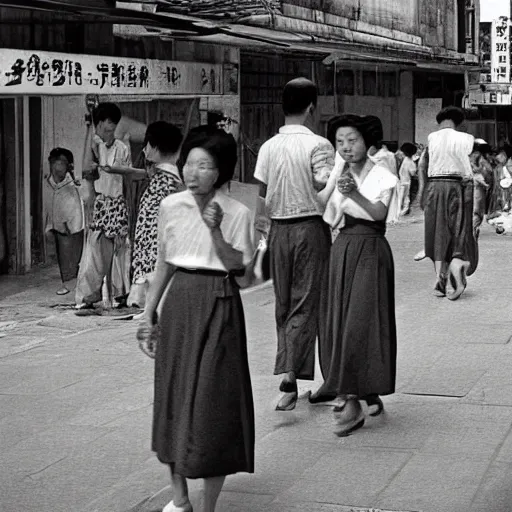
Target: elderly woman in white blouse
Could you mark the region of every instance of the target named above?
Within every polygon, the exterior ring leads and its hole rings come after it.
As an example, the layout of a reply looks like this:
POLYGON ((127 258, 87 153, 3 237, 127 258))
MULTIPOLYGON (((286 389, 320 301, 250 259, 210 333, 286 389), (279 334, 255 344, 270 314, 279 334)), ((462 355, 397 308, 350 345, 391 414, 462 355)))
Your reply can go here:
POLYGON ((331 251, 327 305, 326 346, 321 347, 323 364, 322 371, 325 381, 318 391, 309 397, 312 403, 325 402, 340 398, 345 402, 334 408, 338 424, 337 435, 346 436, 364 425, 365 416, 359 400, 366 400, 372 415, 379 415, 384 408, 380 396, 394 393, 396 372, 396 334, 394 284, 394 264, 391 249, 385 237, 388 206, 398 179, 388 169, 375 163, 368 155, 368 149, 382 140, 382 123, 374 116, 343 115, 330 121, 328 137, 336 147, 345 163, 342 167, 335 168, 324 191, 319 194, 326 205, 324 220, 334 229, 340 229, 331 251))
POLYGON ((159 243, 157 267, 149 292, 145 313, 146 331, 152 331, 157 322, 160 334, 156 347, 154 416, 152 447, 160 461, 170 466, 174 499, 164 508, 164 512, 189 512, 193 509, 188 497, 187 478, 205 478, 202 512, 213 512, 226 475, 241 472, 252 473, 254 468, 254 417, 252 392, 247 353, 244 315, 236 276, 242 276, 254 253, 251 215, 246 207, 223 193, 221 189, 233 176, 237 158, 236 143, 232 136, 220 130, 206 129, 191 134, 184 143, 182 151, 184 180, 187 190, 167 197, 161 204, 159 216, 159 243), (160 318, 156 315, 157 307, 162 300, 160 318), (169 290, 162 299, 169 283, 169 290))

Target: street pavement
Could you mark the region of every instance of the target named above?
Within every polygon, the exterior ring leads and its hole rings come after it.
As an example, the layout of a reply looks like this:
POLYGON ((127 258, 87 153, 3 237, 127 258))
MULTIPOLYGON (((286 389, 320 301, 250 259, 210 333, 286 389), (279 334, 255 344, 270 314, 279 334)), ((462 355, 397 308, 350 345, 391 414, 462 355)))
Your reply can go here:
MULTIPOLYGON (((295 412, 274 412, 280 378, 272 375, 276 343, 272 289, 268 286, 244 293, 250 360, 256 412, 256 474, 229 476, 219 502, 218 512, 342 512, 370 510, 438 512, 508 512, 512 510, 512 343, 511 239, 496 235, 490 226, 484 226, 480 242, 480 265, 459 302, 433 297, 434 272, 430 261, 414 262, 412 256, 422 248, 422 223, 409 222, 388 229, 396 266, 396 310, 398 329, 398 363, 397 394, 384 398, 386 414, 366 421, 364 428, 345 438, 335 437, 332 409, 325 406, 309 406, 305 393, 322 382, 318 370, 315 382, 300 384, 301 397, 295 412)), ((167 470, 150 451, 153 363, 139 351, 135 338, 136 323, 105 317, 78 318, 64 305, 57 306, 58 273, 55 268, 19 279, 9 278, 0 281, 0 512, 158 512, 172 497, 167 470)), ((192 504, 197 504, 202 481, 194 481, 190 487, 192 504)))

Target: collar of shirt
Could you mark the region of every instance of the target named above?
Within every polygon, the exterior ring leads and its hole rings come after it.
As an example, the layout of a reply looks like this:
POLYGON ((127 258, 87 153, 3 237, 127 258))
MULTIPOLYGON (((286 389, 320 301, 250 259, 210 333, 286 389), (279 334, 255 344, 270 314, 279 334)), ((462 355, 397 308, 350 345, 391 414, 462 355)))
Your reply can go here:
POLYGON ((314 134, 310 129, 303 125, 285 125, 280 128, 279 131, 280 134, 301 134, 314 135, 314 134))
POLYGON ((159 163, 156 167, 158 170, 171 174, 177 178, 181 181, 181 177, 179 173, 179 171, 176 165, 170 163, 164 162, 163 163, 159 163))

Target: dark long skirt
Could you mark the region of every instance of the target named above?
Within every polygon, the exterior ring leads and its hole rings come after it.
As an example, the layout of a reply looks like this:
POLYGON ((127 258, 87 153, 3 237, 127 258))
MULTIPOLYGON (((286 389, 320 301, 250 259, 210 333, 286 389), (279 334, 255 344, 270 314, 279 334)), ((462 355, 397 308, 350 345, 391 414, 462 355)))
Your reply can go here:
POLYGON ((155 391, 152 448, 161 462, 175 465, 175 472, 187 478, 205 478, 254 471, 254 414, 252 392, 248 361, 244 314, 238 286, 223 276, 177 270, 163 306, 161 317, 161 341, 157 348, 155 364, 155 391))
POLYGON ((395 392, 397 344, 395 313, 394 279, 394 262, 390 246, 385 237, 385 224, 356 219, 346 216, 346 225, 340 232, 331 250, 327 299, 328 303, 326 348, 329 352, 330 364, 324 383, 318 393, 322 394, 355 395, 362 397, 373 394, 388 395, 395 392))
POLYGON ((429 179, 427 187, 426 200, 424 213, 425 219, 425 255, 433 261, 450 262, 455 258, 459 258, 467 262, 467 257, 465 253, 464 232, 464 219, 465 207, 462 180, 445 178, 443 179, 429 179))
POLYGON ((84 245, 84 230, 74 234, 63 234, 57 231, 53 231, 55 237, 57 258, 62 282, 65 283, 77 278, 84 245))
POLYGON ((278 346, 274 374, 279 375, 293 371, 298 379, 313 380, 315 363, 315 343, 318 334, 320 347, 323 343, 321 337, 323 332, 322 325, 325 321, 322 315, 325 309, 321 303, 321 290, 326 284, 331 238, 330 230, 320 216, 272 222, 269 240, 271 266, 276 302, 276 318, 278 346))

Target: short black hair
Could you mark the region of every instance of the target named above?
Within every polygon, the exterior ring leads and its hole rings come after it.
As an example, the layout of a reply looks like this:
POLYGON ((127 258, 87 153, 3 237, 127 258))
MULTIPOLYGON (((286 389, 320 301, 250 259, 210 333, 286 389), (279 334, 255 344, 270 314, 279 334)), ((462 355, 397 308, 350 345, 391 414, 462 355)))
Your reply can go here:
POLYGON ((214 159, 219 173, 219 177, 213 187, 218 189, 233 178, 238 157, 237 152, 237 144, 233 136, 222 130, 209 126, 200 126, 190 131, 183 144, 180 159, 180 172, 181 172, 190 152, 196 148, 200 148, 208 152, 214 159))
POLYGON ((383 128, 381 120, 375 116, 361 116, 350 114, 346 114, 329 119, 328 125, 328 133, 327 138, 335 148, 336 146, 336 134, 339 128, 346 127, 352 127, 358 130, 361 134, 368 150, 371 146, 376 146, 383 140, 383 128))
POLYGON ((145 137, 146 143, 148 143, 163 154, 168 155, 177 154, 183 140, 183 135, 178 127, 165 121, 157 121, 150 124, 147 129, 145 137))
POLYGON ((407 142, 403 144, 402 145, 400 149, 407 157, 411 158, 417 153, 418 149, 416 145, 412 143, 408 142, 407 142))
POLYGON ((460 126, 464 122, 465 118, 464 111, 460 108, 453 106, 448 107, 444 108, 437 114, 436 119, 437 123, 440 124, 444 121, 449 120, 453 122, 456 126, 460 126))
POLYGON ((50 152, 48 159, 50 162, 54 160, 61 158, 59 157, 64 157, 68 160, 68 164, 74 164, 74 160, 73 153, 69 150, 65 148, 59 147, 53 148, 50 152))
POLYGON ((285 116, 298 115, 303 114, 311 103, 316 108, 318 96, 318 91, 317 87, 313 82, 306 78, 301 77, 292 80, 286 84, 283 90, 282 99, 282 105, 285 116))
POLYGON ((118 124, 122 116, 121 110, 116 104, 108 102, 100 103, 93 111, 92 116, 94 125, 97 126, 100 122, 104 121, 109 120, 115 124, 118 124))

